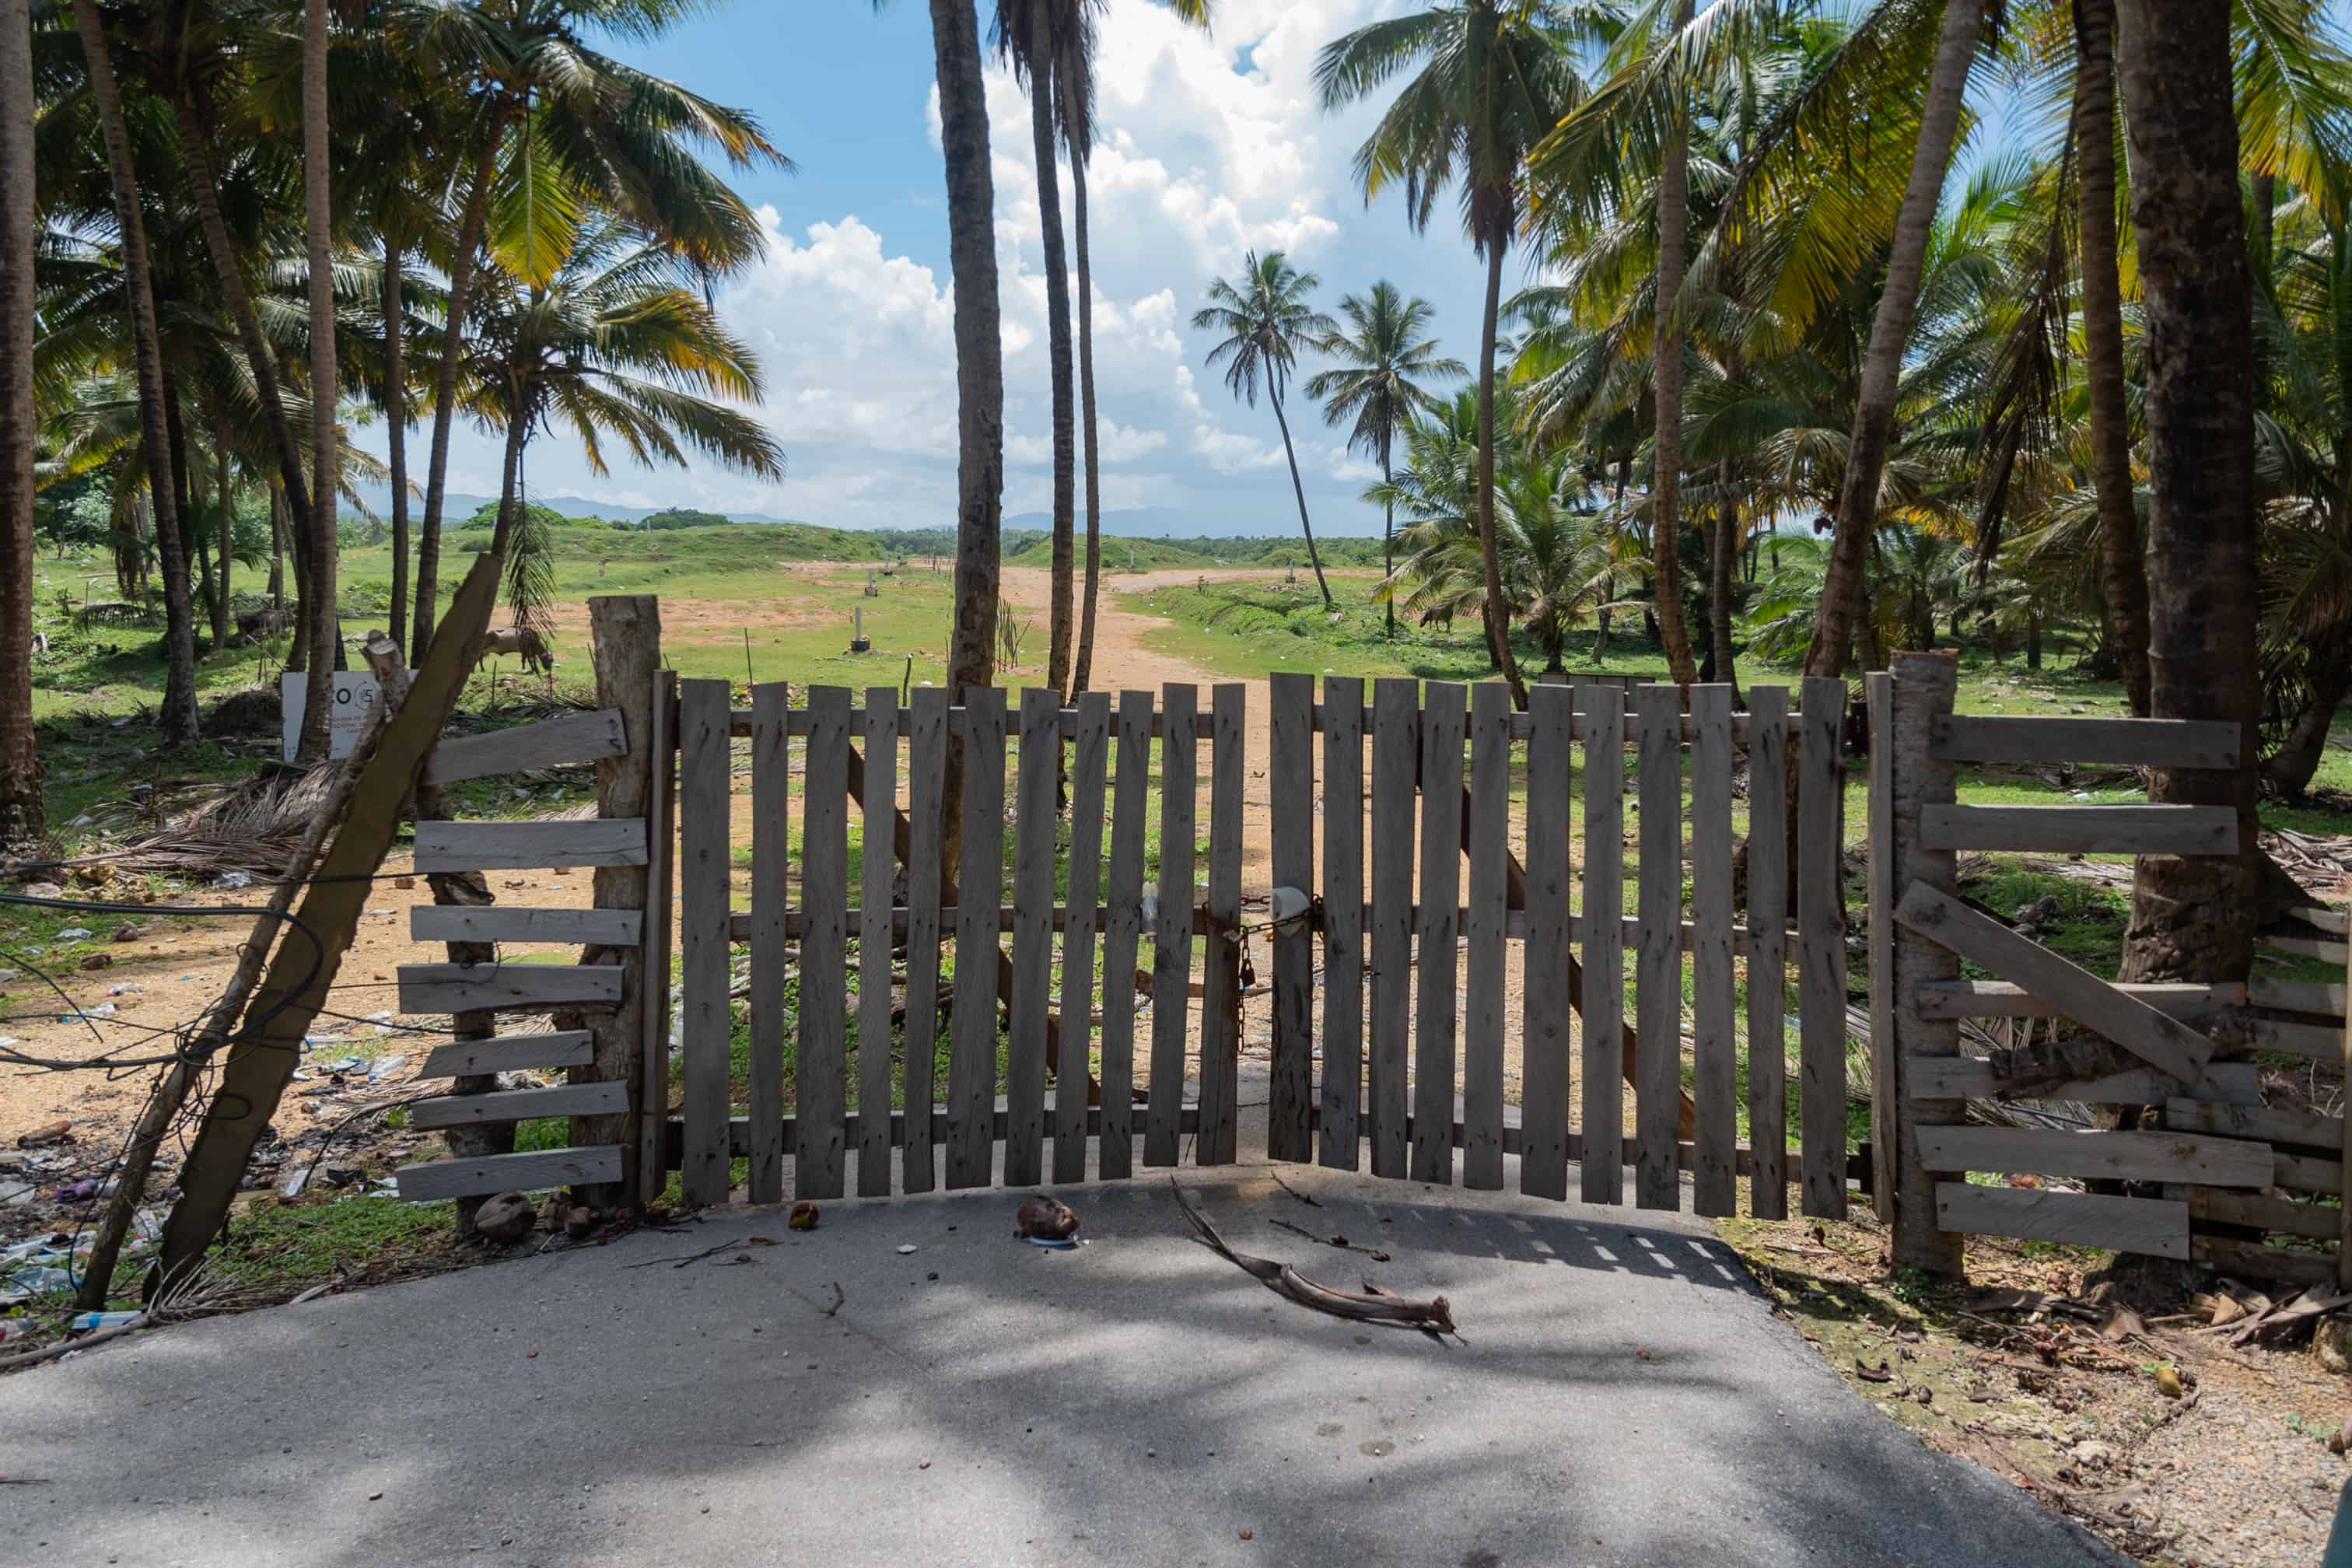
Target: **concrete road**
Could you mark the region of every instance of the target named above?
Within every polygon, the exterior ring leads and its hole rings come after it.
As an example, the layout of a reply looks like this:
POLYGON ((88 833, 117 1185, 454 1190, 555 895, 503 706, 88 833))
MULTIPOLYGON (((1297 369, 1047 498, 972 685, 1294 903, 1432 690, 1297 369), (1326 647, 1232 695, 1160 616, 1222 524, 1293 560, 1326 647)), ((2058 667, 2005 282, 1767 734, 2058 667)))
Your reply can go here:
POLYGON ((1011 1238, 1012 1197, 1001 1192, 827 1204, 821 1229, 796 1237, 775 1210, 719 1214, 696 1226, 283 1309, 181 1326, 0 1380, 0 1521, 8 1560, 28 1565, 808 1564, 1695 1565, 2091 1565, 2126 1562, 1988 1473, 1928 1451, 1869 1408, 1769 1311, 1735 1259, 1698 1221, 1293 1169, 1285 1176, 1319 1208, 1281 1192, 1261 1166, 1185 1176, 1232 1243, 1346 1286, 1366 1272, 1403 1294, 1449 1296, 1463 1340, 1340 1322, 1286 1303, 1190 1238, 1162 1176, 1072 1192, 1089 1245, 1057 1254, 1011 1238), (1277 1229, 1276 1218, 1391 1252, 1384 1265, 1277 1229), (671 1262, 719 1242, 744 1244, 681 1268, 671 1262))

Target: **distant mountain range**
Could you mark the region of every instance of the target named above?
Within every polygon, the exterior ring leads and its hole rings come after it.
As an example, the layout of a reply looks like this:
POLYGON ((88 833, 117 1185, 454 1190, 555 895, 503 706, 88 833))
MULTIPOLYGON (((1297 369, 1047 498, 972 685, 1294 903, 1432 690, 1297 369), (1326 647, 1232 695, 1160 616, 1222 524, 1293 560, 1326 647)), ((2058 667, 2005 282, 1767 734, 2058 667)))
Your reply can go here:
MULTIPOLYGON (((638 521, 666 508, 634 507, 609 500, 593 500, 573 495, 532 493, 530 500, 568 517, 593 516, 614 521, 638 521)), ((458 521, 470 517, 478 508, 497 498, 451 491, 446 493, 444 521, 458 521)), ((390 487, 381 484, 363 484, 358 488, 367 505, 380 516, 388 516, 391 504, 390 487)), ((735 521, 811 526, 801 520, 760 512, 729 512, 729 516, 735 521)), ((422 500, 411 500, 411 518, 422 513, 422 500)))

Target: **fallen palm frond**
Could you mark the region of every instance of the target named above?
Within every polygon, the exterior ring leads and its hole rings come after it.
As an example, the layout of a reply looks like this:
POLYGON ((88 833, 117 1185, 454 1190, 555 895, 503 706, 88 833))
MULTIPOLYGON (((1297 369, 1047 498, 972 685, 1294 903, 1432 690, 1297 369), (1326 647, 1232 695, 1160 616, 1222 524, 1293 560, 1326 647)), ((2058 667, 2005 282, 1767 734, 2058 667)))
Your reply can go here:
POLYGON ((1344 1292, 1305 1278, 1286 1263, 1239 1252, 1227 1244, 1211 1223, 1187 1202, 1175 1177, 1170 1179, 1179 1206, 1207 1246, 1271 1289, 1301 1306, 1350 1321, 1391 1322, 1435 1333, 1457 1333, 1446 1298, 1440 1296, 1424 1302, 1406 1300, 1367 1279, 1362 1293, 1344 1292))

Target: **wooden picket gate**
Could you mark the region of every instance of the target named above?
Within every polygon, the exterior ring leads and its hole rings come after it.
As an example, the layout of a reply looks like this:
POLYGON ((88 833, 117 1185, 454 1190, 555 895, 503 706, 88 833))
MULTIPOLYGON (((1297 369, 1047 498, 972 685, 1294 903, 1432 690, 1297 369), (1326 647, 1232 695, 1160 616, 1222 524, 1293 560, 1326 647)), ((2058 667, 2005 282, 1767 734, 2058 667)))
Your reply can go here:
POLYGON ((1841 867, 1843 683, 1808 679, 1796 713, 1783 688, 1757 688, 1738 715, 1728 685, 1695 686, 1645 685, 1626 695, 1614 684, 1538 685, 1521 714, 1503 686, 1379 679, 1367 708, 1361 680, 1293 675, 1271 679, 1272 882, 1313 896, 1308 913, 1276 926, 1269 1155, 1355 1170, 1365 1142, 1374 1175, 1445 1182, 1488 1189, 1504 1185, 1506 1154, 1517 1154, 1523 1192, 1565 1199, 1568 1163, 1579 1163, 1585 1202, 1619 1204, 1629 1155, 1640 1207, 1677 1208, 1685 1170, 1698 1214, 1732 1215, 1743 1173, 1758 1215, 1785 1215, 1787 1183, 1801 1180, 1805 1214, 1843 1215, 1847 1186, 1845 936, 1841 867), (1786 1148, 1784 1012, 1792 956, 1801 1033, 1800 1149, 1786 1148), (1740 753, 1749 759, 1746 924, 1734 920, 1734 770, 1740 753), (1520 1106, 1508 1109, 1508 947, 1521 952, 1520 1106), (1629 751, 1636 760, 1633 805, 1639 823, 1630 911, 1623 839, 1629 751), (1745 986, 1748 1143, 1738 1141, 1741 984, 1745 986), (1796 931, 1789 933, 1788 824, 1796 813, 1796 931), (1686 954, 1694 1090, 1681 1092, 1686 954), (1321 1027, 1314 1024, 1317 930, 1323 961, 1321 1027), (1630 943, 1634 971, 1633 1018, 1625 1020, 1624 957, 1630 943), (1799 788, 1791 803, 1784 769, 1793 748, 1799 788), (1630 1138, 1621 1077, 1635 1088, 1630 1138))
POLYGON ((1244 686, 1218 685, 1204 713, 1195 687, 1084 695, 1066 711, 1049 689, 1024 689, 1010 729, 1005 691, 984 688, 955 706, 942 689, 870 688, 860 709, 847 688, 809 687, 796 708, 784 684, 754 686, 750 710, 731 710, 727 681, 688 679, 678 686, 677 718, 682 1107, 666 1142, 689 1204, 726 1202, 740 1158, 751 1202, 781 1200, 788 1149, 796 1196, 842 1196, 854 1149, 856 1194, 961 1188, 1001 1180, 1023 1186, 1052 1181, 1086 1180, 1091 1138, 1100 1177, 1130 1175, 1139 1132, 1145 1166, 1178 1164, 1189 1136, 1196 1163, 1231 1163, 1236 1140, 1244 686), (751 908, 731 908, 733 740, 749 741, 751 908), (746 1116, 737 1117, 732 951, 748 944, 746 1116), (940 870, 952 743, 962 748, 961 876, 946 882, 940 870), (1150 943, 1143 1104, 1135 1104, 1139 952, 1150 943), (1210 792, 1205 880, 1196 849, 1202 742, 1207 742, 1210 792), (1014 745, 1010 900, 1006 902, 1004 840, 1008 741, 1014 745), (1101 970, 1098 1069, 1089 1075, 1097 960, 1101 970), (848 830, 854 812, 859 826, 860 874, 852 885, 848 830), (1195 1040, 1187 1006, 1197 965, 1202 998, 1195 1040), (893 1014, 903 1016, 903 1069, 893 1068, 893 1014), (1058 791, 1069 788, 1068 848, 1061 847, 1058 791), (999 1002, 1007 1024, 1000 1081, 999 1002))

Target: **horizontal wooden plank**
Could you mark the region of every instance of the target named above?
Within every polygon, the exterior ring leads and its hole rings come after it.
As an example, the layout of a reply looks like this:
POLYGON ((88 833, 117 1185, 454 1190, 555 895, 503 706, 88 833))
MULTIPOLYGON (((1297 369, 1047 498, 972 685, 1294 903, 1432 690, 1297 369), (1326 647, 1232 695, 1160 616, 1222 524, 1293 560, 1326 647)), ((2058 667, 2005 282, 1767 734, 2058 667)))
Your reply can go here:
MULTIPOLYGON (((2048 1018, 2064 1016, 2055 1005, 2009 981, 1935 981, 1918 984, 1916 1005, 1920 1017, 1933 1019, 1998 1017, 2048 1018)), ((2116 984, 2113 988, 2175 1018, 2192 1018, 2209 1016, 2244 1005, 2248 989, 2241 984, 2141 983, 2116 984)))
POLYGON ((2325 1240, 2337 1240, 2343 1225, 2343 1209, 2338 1205, 2306 1203, 2259 1194, 2222 1192, 2201 1187, 2188 1188, 2192 1226, 2207 1224, 2242 1226, 2273 1233, 2325 1240))
POLYGON ((400 1197, 407 1201, 424 1201, 615 1181, 621 1176, 622 1151, 618 1144, 556 1149, 436 1161, 400 1168, 394 1174, 400 1197))
POLYGON ((1930 732, 1929 755, 1944 762, 2105 764, 2108 765, 2229 769, 2238 766, 2239 728, 2235 722, 2059 716, 1953 715, 1938 716, 1930 732))
POLYGON ((629 1109, 627 1085, 616 1081, 567 1084, 433 1098, 415 1102, 410 1108, 413 1126, 422 1129, 509 1122, 542 1117, 623 1114, 629 1109))
POLYGON ((2296 937, 2273 935, 2259 939, 2268 947, 2278 952, 2341 965, 2352 960, 2352 947, 2344 942, 2296 937))
POLYGON ((626 754, 627 745, 623 716, 617 709, 571 714, 507 729, 440 740, 426 759, 423 777, 427 784, 445 784, 473 778, 567 764, 589 763, 626 754))
POLYGON ((2289 1191, 2311 1193, 2337 1197, 2343 1191, 2344 1165, 2342 1161, 2317 1155, 2274 1152, 2272 1184, 2289 1191))
POLYGON ((2173 1099, 2165 1102, 2168 1126, 2184 1130, 2340 1152, 2344 1145, 2344 1119, 2305 1110, 2216 1103, 2200 1100, 2173 1099))
POLYGON ((639 942, 643 925, 642 910, 614 909, 551 909, 491 905, 419 905, 411 907, 411 938, 419 942, 525 942, 593 943, 614 946, 635 946, 639 942))
MULTIPOLYGON (((2160 1105, 2182 1094, 2182 1084, 2151 1068, 2132 1068, 2094 1079, 2028 1085, 1998 1078, 1990 1060, 1964 1057, 1912 1057, 1906 1064, 1906 1079, 1914 1099, 1932 1100, 1968 1098, 2026 1098, 2040 1100, 2078 1100, 2095 1104, 2160 1105)), ((2235 1105, 2259 1105, 2259 1071, 2250 1063, 2210 1063, 2196 1097, 2235 1105)))
POLYGON ((2336 1063, 2342 1060, 2346 1044, 2344 1026, 2339 1024, 2314 1025, 2256 1018, 2247 1024, 2249 1041, 2255 1048, 2280 1052, 2309 1060, 2336 1063))
POLYGON ((2240 1278, 2282 1281, 2297 1285, 2333 1287, 2337 1278, 2336 1259, 2333 1255, 2266 1247, 2200 1235, 2192 1239, 2191 1257, 2221 1273, 2240 1278))
MULTIPOLYGON (((730 710, 730 734, 734 739, 749 738, 753 732, 752 710, 730 710)), ((788 709, 787 735, 805 738, 810 732, 808 709, 803 707, 788 709)), ((1077 709, 1066 707, 1059 713, 1059 729, 1062 739, 1074 739, 1077 731, 1077 709)), ((1197 739, 1213 740, 1213 714, 1202 710, 1194 720, 1194 734, 1197 739)), ((948 708, 950 734, 963 733, 966 709, 958 703, 948 708)), ((851 733, 866 733, 866 710, 861 707, 852 710, 851 733)), ((1156 738, 1163 736, 1163 715, 1155 709, 1150 717, 1150 734, 1156 738)), ((913 709, 903 706, 898 710, 900 732, 909 732, 913 709)), ((1007 734, 1010 749, 1017 754, 1019 739, 1017 731, 1007 734)))
POLYGON ((2220 1186, 2259 1188, 2272 1184, 2274 1165, 2273 1151, 2267 1144, 2174 1131, 2084 1131, 1922 1125, 1916 1131, 1922 1163, 1931 1172, 2028 1173, 2047 1175, 2198 1183, 2220 1186))
POLYGON ((2341 936, 2352 933, 2352 910, 2318 906, 2307 906, 2290 911, 2293 915, 2317 929, 2341 936))
POLYGON ((559 1068, 589 1064, 593 1059, 594 1032, 586 1028, 542 1033, 502 1036, 480 1040, 455 1041, 437 1047, 427 1058, 418 1076, 422 1079, 479 1076, 532 1068, 559 1068))
POLYGON ((404 964, 398 969, 398 1005, 401 1012, 415 1014, 454 1014, 462 1012, 525 1009, 539 1010, 565 1005, 614 1005, 620 997, 622 969, 616 965, 490 963, 470 964, 404 964))
POLYGON ((2237 851, 2238 823, 2235 812, 2228 807, 2165 805, 1973 805, 1946 804, 1922 807, 1919 837, 1923 848, 1948 850, 2168 855, 2231 855, 2237 851))
POLYGON ((415 824, 415 869, 426 872, 646 865, 648 853, 646 826, 641 818, 588 818, 521 821, 427 821, 415 824))
MULTIPOLYGON (((750 942, 751 928, 750 913, 737 910, 730 916, 730 941, 739 942, 750 942)), ((801 910, 795 907, 786 912, 785 935, 789 941, 803 937, 804 925, 801 910)), ((909 915, 907 906, 898 906, 891 911, 893 937, 904 938, 908 932, 909 915)), ((845 934, 852 937, 863 934, 863 909, 852 908, 845 914, 845 934)), ((1014 929, 1016 910, 1013 905, 1002 905, 998 911, 999 931, 1008 933, 1014 929)), ((1052 916, 1052 928, 1058 932, 1066 929, 1072 912, 1067 905, 1055 905, 1052 916)), ((951 903, 939 910, 941 930, 951 931, 960 910, 951 903)), ((1206 904, 1195 904, 1193 931, 1202 931, 1206 904)), ((1108 906, 1097 904, 1095 913, 1097 928, 1108 918, 1108 906)))
POLYGON ((2347 989, 2345 984, 2332 982, 2287 981, 2256 976, 2247 983, 2247 1001, 2254 1006, 2321 1015, 2342 1018, 2347 1013, 2347 989))
POLYGON ((2187 1202, 1943 1183, 1937 1185, 1937 1225, 1944 1231, 2089 1246, 2116 1251, 2186 1258, 2190 1251, 2190 1209, 2187 1202))

